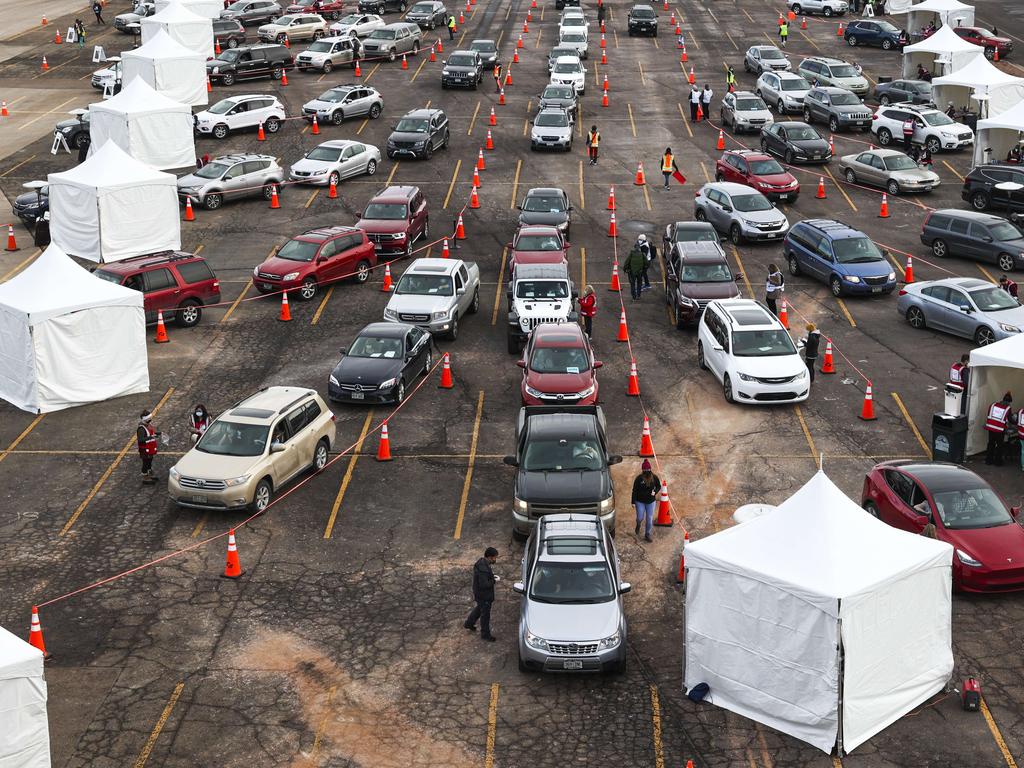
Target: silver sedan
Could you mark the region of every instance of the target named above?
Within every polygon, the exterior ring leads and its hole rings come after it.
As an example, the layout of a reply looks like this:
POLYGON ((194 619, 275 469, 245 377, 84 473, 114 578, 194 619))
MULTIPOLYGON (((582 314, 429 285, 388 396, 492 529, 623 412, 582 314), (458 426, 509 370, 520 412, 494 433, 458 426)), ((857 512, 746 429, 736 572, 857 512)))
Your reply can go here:
POLYGON ((302 159, 292 165, 290 171, 290 179, 295 182, 321 185, 336 184, 343 179, 363 174, 374 175, 381 160, 380 150, 374 146, 351 140, 331 140, 323 143, 304 155, 302 159))
POLYGON ((940 184, 940 177, 931 170, 919 167, 917 163, 904 153, 894 150, 876 149, 855 154, 847 155, 840 158, 840 166, 848 182, 855 183, 860 182, 883 188, 890 194, 895 195, 905 192, 929 192, 940 184))
POLYGON ((974 340, 978 345, 984 345, 1016 335, 1024 331, 1024 309, 1015 298, 998 286, 983 280, 972 278, 947 278, 942 280, 914 282, 903 287, 897 300, 897 310, 913 328, 939 330, 974 340))

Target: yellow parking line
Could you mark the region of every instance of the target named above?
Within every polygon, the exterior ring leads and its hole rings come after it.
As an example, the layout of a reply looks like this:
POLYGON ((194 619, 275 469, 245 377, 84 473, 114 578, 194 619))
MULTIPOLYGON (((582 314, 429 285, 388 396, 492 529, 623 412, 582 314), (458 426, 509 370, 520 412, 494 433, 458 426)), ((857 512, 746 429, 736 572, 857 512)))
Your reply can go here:
POLYGON ((192 251, 193 255, 198 255, 204 248, 204 244, 200 244, 192 251))
POLYGON ((377 63, 366 76, 364 79, 364 82, 368 82, 371 77, 377 72, 381 65, 380 63, 377 63))
POLYGON ((655 768, 664 768, 665 763, 662 739, 662 733, 661 710, 657 686, 651 683, 649 687, 651 700, 652 716, 652 743, 654 754, 655 764, 655 768))
POLYGON ((204 512, 194 527, 190 536, 194 539, 198 538, 202 532, 209 518, 209 511, 204 512))
POLYGON ((385 186, 391 186, 392 180, 400 165, 400 161, 396 161, 386 181, 385 186))
POLYGON ((693 134, 686 116, 682 107, 681 103, 677 103, 677 105, 681 120, 686 128, 690 138, 693 138, 693 134))
MULTIPOLYGON (((134 433, 131 438, 127 441, 116 457, 90 491, 86 497, 79 505, 60 531, 58 535, 63 536, 68 532, 111 475, 116 469, 132 446, 138 444, 134 433)), ((155 416, 163 405, 174 392, 174 387, 170 387, 151 412, 155 416)))
POLYGON ((581 246, 579 249, 580 253, 580 261, 581 265, 580 270, 580 287, 581 289, 586 286, 586 248, 581 246))
POLYGON ((0 462, 2 462, 28 435, 38 424, 42 419, 45 414, 38 414, 33 420, 26 429, 21 432, 15 439, 0 455, 0 462))
POLYGON ((653 40, 655 47, 660 50, 660 45, 656 36, 653 40))
POLYGON ((750 15, 745 9, 741 9, 742 11, 752 23, 755 23, 754 20, 750 15))
POLYGON ((637 63, 638 65, 642 85, 646 85, 645 73, 642 64, 639 60, 637 63))
POLYGON ((946 160, 942 160, 943 164, 962 181, 964 180, 964 176, 962 175, 952 166, 946 160))
POLYGON ((998 282, 992 275, 989 271, 979 264, 977 264, 978 269, 980 270, 983 275, 987 278, 989 282, 994 283, 998 282))
POLYGON ((510 209, 514 209, 516 205, 518 185, 519 181, 522 164, 522 159, 518 159, 514 176, 511 194, 510 205, 510 209))
POLYGON ((711 183, 711 178, 708 170, 703 159, 700 162, 701 169, 707 183, 711 183))
POLYGON ((808 445, 811 456, 820 470, 819 456, 816 447, 800 405, 796 405, 795 411, 800 423, 803 432, 808 445))
POLYGON ((649 211, 653 210, 650 198, 648 189, 649 189, 648 185, 643 185, 642 190, 644 196, 647 209, 649 211))
POLYGON ((631 131, 634 138, 638 137, 637 136, 636 126, 631 106, 631 104, 627 103, 627 107, 629 119, 631 127, 631 131))
POLYGON ((852 327, 856 327, 856 323, 854 319, 848 309, 847 305, 842 299, 837 297, 836 300, 843 314, 846 318, 852 327))
POLYGON ((6 176, 32 160, 38 155, 34 154, 20 162, 16 165, 0 174, 0 176, 6 176))
POLYGON ((921 434, 912 417, 897 392, 892 392, 891 395, 898 407, 903 417, 911 429, 915 437, 930 460, 932 457, 932 452, 930 447, 921 434))
POLYGON ((739 254, 738 249, 734 246, 732 246, 732 251, 747 289, 749 295, 752 300, 755 296, 749 277, 739 254))
POLYGON ((838 189, 855 213, 858 209, 849 196, 828 167, 826 164, 823 168, 832 181, 834 186, 838 189))
POLYGON ((142 751, 134 764, 134 768, 144 768, 149 757, 153 749, 183 690, 185 683, 180 681, 176 686, 144 746, 142 751))
POLYGON ((447 210, 458 175, 461 168, 461 159, 459 159, 456 164, 446 196, 442 207, 447 210))
POLYGON ((477 407, 472 434, 469 459, 461 497, 460 504, 454 534, 456 540, 461 538, 462 529, 475 462, 480 425, 484 400, 484 391, 480 390, 478 394, 477 407))
POLYGON ((703 449, 697 420, 690 393, 688 391, 685 395, 686 404, 690 420, 693 427, 690 434, 693 436, 695 454, 701 466, 701 476, 706 479, 709 476, 707 463, 703 449))
POLYGON ((304 209, 308 209, 312 204, 315 199, 318 195, 320 191, 319 187, 318 189, 314 190, 308 199, 304 206, 304 209))
POLYGON ((522 136, 526 137, 529 126, 529 121, 524 119, 522 132, 522 136))
POLYGON ((369 122, 369 118, 365 118, 362 122, 359 127, 355 132, 356 135, 360 135, 369 122))
POLYGON ((578 180, 579 196, 579 207, 581 211, 585 209, 585 196, 583 174, 583 162, 581 159, 579 162, 578 180))
POLYGON ((333 710, 331 705, 337 690, 337 685, 333 685, 329 690, 323 715, 317 729, 310 757, 311 762, 316 763, 321 744, 323 740, 323 734, 333 710))
POLYGON ((833 768, 843 768, 843 766, 840 757, 833 756, 832 758, 833 764, 833 768))
POLYGON ((320 318, 332 295, 335 286, 331 285, 317 309, 311 321, 311 325, 317 325, 320 318))
POLYGON ((304 126, 300 132, 301 135, 305 135, 311 126, 307 125, 305 126, 304 126))
POLYGON ((334 501, 326 528, 322 538, 326 539, 331 538, 337 515, 354 472, 355 465, 360 455, 362 445, 369 430, 374 412, 372 408, 367 414, 359 438, 351 455, 337 495, 334 501))
POLYGON ((820 49, 816 43, 807 35, 803 31, 798 29, 798 31, 803 38, 816 50, 820 52, 820 49))
POLYGON ((490 697, 488 713, 487 736, 485 754, 485 768, 493 768, 497 718, 497 707, 500 687, 498 683, 492 683, 490 690, 490 697))
POLYGON ((494 306, 491 321, 492 326, 496 325, 500 305, 500 301, 503 285, 503 276, 507 255, 507 248, 503 247, 496 288, 494 306))
POLYGON ((481 105, 481 101, 479 99, 469 124, 467 131, 467 136, 472 135, 472 131, 476 120, 480 110, 481 105))
MULTIPOLYGON (((495 44, 499 50, 506 30, 503 28, 500 32, 495 44)), ((542 9, 541 20, 543 20, 543 7, 542 9)))
POLYGON ((998 727, 993 718, 984 698, 981 698, 981 710, 988 726, 1005 761, 1008 768, 1017 768, 1017 765, 1005 742, 998 727))
MULTIPOLYGON (((225 322, 232 314, 252 286, 252 280, 250 278, 239 295, 231 305, 223 317, 221 318, 220 322, 225 322)), ((272 249, 271 255, 275 252, 272 249)))
POLYGON ((730 42, 737 51, 739 50, 739 47, 731 36, 727 31, 723 29, 726 35, 730 42))
POLYGON ((542 34, 542 30, 539 30, 537 36, 535 43, 535 49, 538 48, 541 40, 542 34))
POLYGON ((902 276, 905 276, 905 269, 889 251, 885 250, 884 252, 886 253, 896 269, 899 271, 902 276))
POLYGON ((414 82, 419 75, 424 66, 427 62, 428 58, 423 58, 420 64, 413 75, 410 80, 410 84, 414 82))
POLYGON ((617 32, 617 30, 613 29, 613 37, 614 47, 617 49, 619 46, 619 38, 617 32))

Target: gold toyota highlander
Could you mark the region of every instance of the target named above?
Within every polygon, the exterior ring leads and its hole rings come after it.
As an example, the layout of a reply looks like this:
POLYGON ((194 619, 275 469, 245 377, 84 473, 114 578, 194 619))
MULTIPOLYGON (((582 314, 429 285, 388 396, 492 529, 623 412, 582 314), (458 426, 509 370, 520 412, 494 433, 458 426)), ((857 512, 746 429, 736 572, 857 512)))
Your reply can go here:
POLYGON ((174 502, 181 506, 206 509, 232 509, 248 507, 261 511, 269 505, 274 494, 293 478, 305 470, 319 471, 327 464, 329 447, 335 438, 334 414, 315 390, 297 387, 276 386, 265 388, 234 405, 213 422, 196 445, 169 470, 168 491, 174 502))

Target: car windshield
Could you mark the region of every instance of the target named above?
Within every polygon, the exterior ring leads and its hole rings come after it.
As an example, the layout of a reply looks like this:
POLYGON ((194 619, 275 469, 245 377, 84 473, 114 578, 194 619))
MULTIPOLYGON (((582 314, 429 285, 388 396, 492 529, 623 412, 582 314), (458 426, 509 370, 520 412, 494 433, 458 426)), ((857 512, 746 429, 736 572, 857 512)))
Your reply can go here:
POLYGON ((526 447, 521 467, 528 472, 553 471, 598 471, 605 468, 602 449, 596 439, 584 436, 573 439, 559 438, 542 438, 530 440, 526 447))
POLYGON ((816 140, 820 140, 820 137, 813 128, 806 126, 786 126, 786 135, 789 140, 799 141, 816 140))
POLYGON ((748 195, 737 195, 732 198, 733 206, 736 211, 745 212, 769 211, 772 207, 771 203, 761 194, 750 194, 748 195))
POLYGON ((539 347, 534 350, 530 360, 530 370, 541 374, 577 374, 590 368, 588 356, 584 349, 577 347, 539 347))
POLYGON ((884 261, 883 256, 873 241, 866 237, 855 237, 833 240, 831 244, 835 257, 839 263, 863 263, 879 261, 884 261))
POLYGON ((969 292, 971 297, 980 311, 986 312, 1001 311, 1019 307, 1019 302, 1006 291, 996 285, 991 287, 969 292))
POLYGON ((542 98, 547 99, 571 99, 573 95, 573 91, 569 86, 559 85, 553 85, 545 88, 542 93, 542 98))
POLYGON ((389 29, 377 29, 370 33, 368 37, 369 40, 394 40, 396 34, 395 30, 389 29))
POLYGON ((342 17, 335 25, 352 26, 358 24, 362 18, 362 16, 356 14, 353 14, 342 17))
POLYGON ((564 212, 566 208, 564 201, 561 197, 556 196, 535 195, 527 197, 524 201, 523 210, 527 212, 560 213, 564 212))
POLYGON ((565 62, 561 63, 556 63, 554 69, 555 73, 564 74, 572 73, 575 74, 580 72, 580 65, 576 62, 565 62))
MULTIPOLYGON (((236 62, 239 56, 238 50, 233 49, 227 49, 217 56, 217 58, 223 61, 231 63, 236 62)), ((213 111, 212 109, 209 111, 213 111)))
POLYGON ((413 295, 453 296, 452 279, 448 276, 442 275, 405 274, 399 281, 395 290, 396 294, 413 295))
POLYGON ((736 99, 736 109, 742 111, 763 111, 767 110, 767 107, 763 100, 757 97, 747 97, 747 98, 736 99))
POLYGON ((942 112, 927 113, 922 115, 921 116, 929 126, 943 126, 955 124, 955 121, 950 118, 949 116, 942 112))
POLYGON ((1000 498, 989 488, 976 488, 935 493, 933 497, 938 513, 944 527, 953 530, 987 528, 1011 524, 1013 520, 1000 498))
POLYGON ((563 281, 553 280, 521 280, 516 285, 516 297, 523 299, 538 299, 555 300, 568 298, 569 293, 567 284, 563 281))
POLYGON ((348 90, 332 89, 321 94, 316 100, 332 103, 340 102, 348 95, 349 91, 348 90))
POLYGON ((537 602, 560 604, 585 604, 610 602, 616 598, 608 568, 603 562, 581 563, 541 562, 537 566, 532 576, 530 590, 530 597, 537 602))
POLYGON ((557 251, 562 250, 562 246, 557 237, 553 235, 523 235, 517 240, 515 248, 522 251, 557 251))
POLYGON ((804 78, 785 78, 781 80, 781 87, 783 91, 794 91, 801 90, 805 91, 811 89, 809 84, 804 78))
POLYGON ((433 9, 433 3, 429 2, 423 2, 421 3, 417 3, 411 7, 411 12, 424 13, 430 13, 433 9))
POLYGON ((198 178, 207 179, 218 179, 233 166, 226 164, 214 161, 209 163, 196 171, 194 175, 198 178))
POLYGON ((565 27, 576 26, 586 26, 586 21, 583 17, 573 16, 566 17, 561 20, 561 26, 565 27))
POLYGON ((765 175, 782 174, 786 172, 781 165, 774 159, 766 159, 768 160, 750 161, 750 167, 751 173, 757 175, 765 175))
POLYGON ((422 133, 427 133, 429 126, 429 120, 421 118, 402 118, 396 126, 395 130, 399 132, 422 133))
POLYGON ((860 75, 852 65, 845 64, 843 65, 834 65, 831 67, 832 77, 841 78, 851 78, 860 77, 860 75))
POLYGON ((677 227, 674 234, 674 242, 718 242, 719 237, 713 228, 707 227, 694 228, 690 227, 677 227))
POLYGON ((370 203, 365 210, 363 218, 367 219, 386 220, 400 220, 406 218, 406 205, 399 203, 370 203))
POLYGON ((279 17, 274 24, 281 26, 286 26, 291 24, 297 17, 289 15, 285 15, 279 17))
POLYGON ((740 357, 783 356, 797 354, 789 333, 781 329, 773 329, 771 330, 760 330, 734 331, 732 335, 733 347, 733 356, 740 357))
POLYGON ((733 276, 727 264, 723 263, 711 263, 709 264, 688 264, 683 266, 682 275, 682 281, 688 283, 732 282, 733 276))
POLYGON ((475 41, 470 45, 471 49, 476 50, 482 53, 493 53, 497 50, 495 42, 490 41, 475 41))
POLYGON ((453 54, 447 61, 448 65, 453 66, 473 67, 476 63, 476 59, 474 56, 467 54, 453 54))
POLYGON ((836 93, 831 95, 831 100, 833 105, 844 106, 857 106, 862 105, 862 101, 857 96, 852 93, 846 92, 836 93))
POLYGON ((571 32, 566 32, 561 37, 561 42, 571 42, 573 43, 586 42, 587 38, 583 34, 571 32))
POLYGON ((331 162, 335 162, 339 160, 343 149, 329 147, 319 146, 310 151, 306 156, 306 159, 313 160, 331 162))
POLYGON ((316 255, 322 243, 297 240, 291 240, 282 246, 275 255, 279 258, 301 262, 311 262, 316 255))
POLYGON ((995 224, 989 225, 989 231, 994 240, 999 241, 1006 241, 1024 238, 1024 232, 1017 226, 1008 222, 1000 222, 995 224))
POLYGON ((917 169, 920 167, 911 158, 902 154, 882 158, 886 169, 892 171, 917 169))
POLYGON ((351 357, 366 358, 384 358, 391 359, 400 358, 402 354, 402 342, 401 338, 366 336, 360 336, 352 343, 347 354, 351 357))
POLYGON ((334 43, 325 41, 314 41, 307 50, 309 52, 329 52, 332 50, 334 43))
POLYGON ((776 48, 772 48, 768 49, 760 49, 760 56, 762 60, 781 60, 785 58, 781 51, 776 48))
POLYGON ((233 99, 225 99, 218 102, 209 108, 208 111, 213 114, 224 114, 234 107, 236 103, 233 99))
POLYGON ((564 127, 568 126, 568 119, 566 113, 540 113, 535 120, 535 126, 542 127, 564 127))
POLYGON ((656 16, 652 9, 647 9, 635 8, 632 12, 633 17, 639 19, 652 19, 656 16))
POLYGON ((248 424, 217 420, 208 427, 196 446, 197 451, 215 455, 249 457, 260 456, 266 451, 269 429, 268 425, 248 424))

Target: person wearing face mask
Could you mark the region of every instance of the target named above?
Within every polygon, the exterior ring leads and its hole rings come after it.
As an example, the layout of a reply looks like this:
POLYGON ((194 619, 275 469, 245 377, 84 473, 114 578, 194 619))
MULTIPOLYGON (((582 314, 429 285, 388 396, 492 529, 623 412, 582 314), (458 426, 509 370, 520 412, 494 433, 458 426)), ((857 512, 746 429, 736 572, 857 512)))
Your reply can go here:
POLYGON ((213 419, 206 408, 204 404, 197 404, 190 415, 188 428, 190 433, 192 445, 196 444, 209 426, 213 419))

